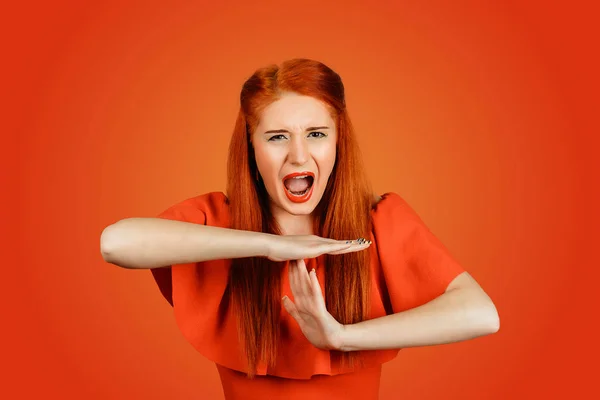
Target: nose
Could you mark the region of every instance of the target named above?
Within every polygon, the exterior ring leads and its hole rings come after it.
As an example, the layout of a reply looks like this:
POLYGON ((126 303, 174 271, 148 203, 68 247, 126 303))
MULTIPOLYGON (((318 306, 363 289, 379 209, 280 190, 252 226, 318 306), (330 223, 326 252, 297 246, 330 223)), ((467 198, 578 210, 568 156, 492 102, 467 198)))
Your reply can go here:
POLYGON ((305 165, 308 161, 309 155, 308 144, 301 135, 293 135, 295 136, 291 142, 290 145, 288 158, 290 163, 297 165, 305 165))

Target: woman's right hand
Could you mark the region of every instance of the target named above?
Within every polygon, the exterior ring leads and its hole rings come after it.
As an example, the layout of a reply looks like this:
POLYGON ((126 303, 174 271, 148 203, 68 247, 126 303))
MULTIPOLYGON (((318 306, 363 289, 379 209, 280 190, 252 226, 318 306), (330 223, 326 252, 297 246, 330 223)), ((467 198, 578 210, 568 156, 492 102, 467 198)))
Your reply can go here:
POLYGON ((269 235, 266 258, 277 262, 291 260, 314 258, 324 254, 341 254, 359 251, 367 249, 372 243, 366 240, 337 240, 325 238, 314 235, 269 235))

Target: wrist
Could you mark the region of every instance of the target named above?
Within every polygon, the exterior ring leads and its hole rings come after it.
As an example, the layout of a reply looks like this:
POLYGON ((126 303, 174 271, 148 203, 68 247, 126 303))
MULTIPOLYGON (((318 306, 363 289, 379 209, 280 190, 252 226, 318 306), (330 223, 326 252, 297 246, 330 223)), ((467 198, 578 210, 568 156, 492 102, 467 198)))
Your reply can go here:
POLYGON ((335 350, 344 352, 351 351, 349 344, 349 339, 352 333, 352 329, 353 325, 349 324, 347 325, 342 325, 337 338, 335 346, 335 350))
POLYGON ((256 233, 255 243, 256 245, 256 256, 261 257, 268 257, 271 253, 273 240, 276 235, 265 233, 256 233))

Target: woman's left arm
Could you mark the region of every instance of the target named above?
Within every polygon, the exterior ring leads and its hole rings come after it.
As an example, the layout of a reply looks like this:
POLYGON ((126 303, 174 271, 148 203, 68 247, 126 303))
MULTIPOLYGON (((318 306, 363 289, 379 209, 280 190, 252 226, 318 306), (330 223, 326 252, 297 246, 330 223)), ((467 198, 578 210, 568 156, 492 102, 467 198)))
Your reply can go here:
POLYGON ((349 325, 342 326, 336 346, 338 350, 345 351, 395 349, 411 347, 444 344, 466 340, 494 333, 499 330, 499 317, 495 306, 489 297, 478 284, 467 272, 463 272, 450 283, 445 293, 425 304, 409 310, 349 325))
POLYGON ((289 272, 290 285, 294 298, 294 302, 286 296, 283 299, 283 306, 298 323, 303 333, 310 342, 317 347, 323 349, 346 351, 396 349, 411 347, 442 344, 467 340, 499 331, 499 317, 493 302, 474 279, 466 272, 461 273, 449 285, 442 295, 420 306, 393 314, 349 325, 342 325, 327 311, 319 283, 314 271, 308 272, 303 260, 290 261, 289 272))

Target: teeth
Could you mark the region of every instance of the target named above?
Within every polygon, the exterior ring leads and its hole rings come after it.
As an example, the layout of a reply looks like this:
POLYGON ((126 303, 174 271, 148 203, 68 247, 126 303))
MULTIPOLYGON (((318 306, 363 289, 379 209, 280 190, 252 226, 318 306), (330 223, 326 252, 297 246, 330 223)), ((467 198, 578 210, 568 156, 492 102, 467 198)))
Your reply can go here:
POLYGON ((308 191, 306 190, 299 192, 293 192, 288 190, 288 192, 289 192, 293 195, 300 196, 298 195, 302 195, 308 191))

